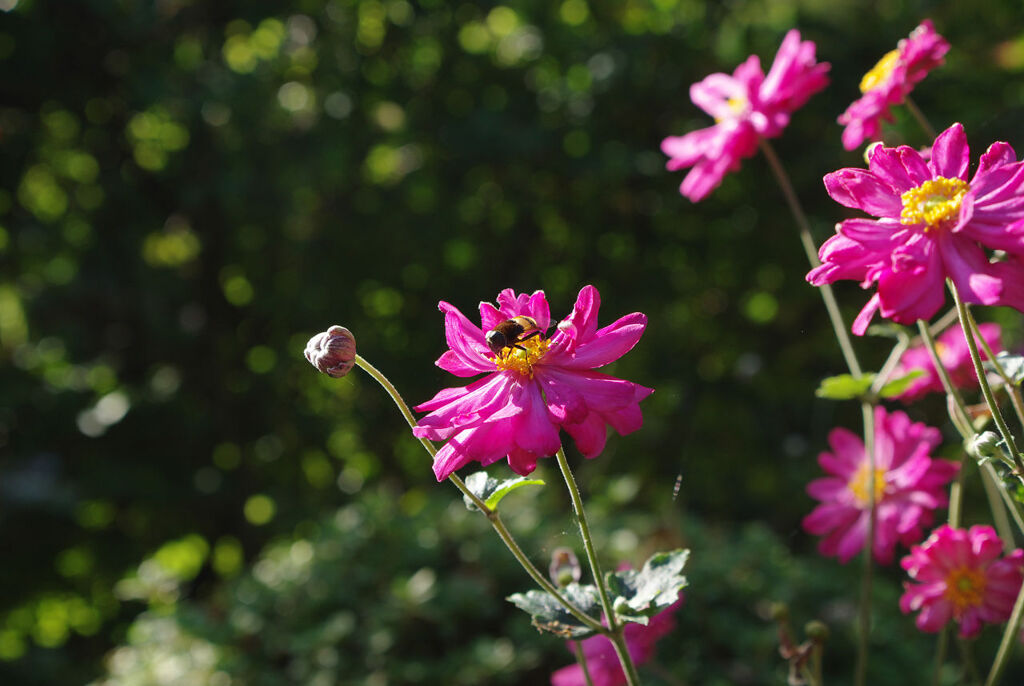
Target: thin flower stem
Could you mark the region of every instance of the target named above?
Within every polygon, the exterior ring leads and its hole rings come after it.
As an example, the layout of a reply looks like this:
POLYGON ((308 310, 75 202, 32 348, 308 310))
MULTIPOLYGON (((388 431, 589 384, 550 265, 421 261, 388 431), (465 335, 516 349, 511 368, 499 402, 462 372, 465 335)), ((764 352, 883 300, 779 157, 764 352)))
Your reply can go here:
POLYGON ((910 345, 910 337, 901 331, 897 343, 893 348, 871 386, 871 392, 877 394, 888 381, 899 362, 902 355, 910 345))
POLYGON ((867 664, 870 652, 871 617, 871 605, 873 577, 873 561, 877 514, 875 504, 875 477, 876 461, 875 451, 874 408, 868 403, 862 403, 862 417, 863 421, 865 450, 868 460, 867 490, 869 515, 864 556, 858 619, 858 648, 855 678, 855 684, 862 686, 866 683, 867 664))
POLYGON ((948 284, 953 296, 960 317, 960 321, 983 395, 1001 435, 1006 444, 1011 456, 1014 474, 1024 483, 1024 464, 1018 451, 1012 434, 1006 424, 987 379, 980 357, 978 347, 968 321, 968 313, 955 285, 950 280, 948 284))
POLYGON ((970 325, 987 356, 994 369, 1003 381, 1005 390, 1014 408, 1019 423, 1024 429, 1024 405, 1019 388, 1010 378, 987 341, 981 334, 980 329, 969 306, 966 309, 970 325))
POLYGON ((948 370, 944 366, 938 353, 935 340, 925 320, 918 320, 918 326, 922 339, 929 353, 934 366, 938 373, 947 397, 953 401, 956 409, 955 417, 951 411, 951 418, 964 440, 971 438, 974 433, 970 417, 965 404, 959 392, 952 383, 948 370))
POLYGON ((1000 679, 1017 641, 1024 614, 1024 585, 1019 592, 1009 620, 1003 634, 1000 645, 984 686, 996 686, 1000 679))
POLYGON ((561 446, 556 454, 556 458, 569 492, 578 521, 582 540, 604 613, 608 623, 607 633, 614 646, 629 686, 637 686, 639 682, 635 667, 624 640, 622 629, 614 612, 596 553, 578 486, 570 468, 563 448, 561 446))
POLYGON ((1011 553, 1014 548, 1014 541, 1013 532, 1003 503, 999 498, 999 488, 989 471, 982 469, 980 473, 982 483, 997 532, 1003 543, 1005 555, 1011 553))
MULTIPOLYGON (((486 516, 495 530, 520 564, 529 575, 543 590, 549 594, 571 614, 591 629, 604 632, 604 626, 596 619, 588 615, 564 597, 552 583, 536 568, 523 551, 500 517, 497 511, 487 506, 479 497, 472 493, 462 480, 456 475, 452 474, 448 479, 486 516)), ((416 426, 416 421, 409 407, 395 387, 385 376, 364 358, 357 354, 355 358, 356 364, 370 375, 390 396, 411 428, 416 426)), ((428 439, 419 438, 420 442, 433 460, 437 450, 428 439)))
POLYGON ((937 640, 936 654, 931 686, 939 686, 940 682, 942 668, 945 662, 949 636, 949 625, 943 627, 937 640))
POLYGON ((993 481, 999 486, 998 491, 1015 522, 1019 530, 1024 534, 1024 513, 1022 513, 1022 505, 1011 496, 1001 484, 1000 478, 991 462, 986 462, 981 468, 987 472, 993 481))
MULTIPOLYGON (((772 146, 766 140, 760 139, 760 146, 785 197, 791 211, 798 224, 800 239, 808 260, 813 268, 821 265, 807 218, 802 209, 788 176, 772 146)), ((850 372, 855 377, 861 377, 862 371, 833 292, 827 283, 819 288, 837 339, 850 372)))
POLYGON ((908 94, 905 98, 905 103, 908 109, 930 140, 937 138, 937 134, 934 128, 930 123, 908 94))
POLYGON ((594 686, 592 678, 590 674, 585 654, 582 648, 581 641, 574 641, 576 661, 580 666, 584 676, 586 686, 594 686))
POLYGON ((965 672, 969 679, 971 685, 981 686, 981 676, 976 665, 971 648, 971 642, 958 636, 957 641, 960 650, 965 672))

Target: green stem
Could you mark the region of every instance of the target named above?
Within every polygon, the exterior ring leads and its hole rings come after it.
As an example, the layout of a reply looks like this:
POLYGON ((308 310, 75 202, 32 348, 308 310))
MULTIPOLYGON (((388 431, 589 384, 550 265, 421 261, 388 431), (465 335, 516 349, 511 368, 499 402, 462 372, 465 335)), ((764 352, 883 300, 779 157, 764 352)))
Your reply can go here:
POLYGON ((1015 547, 1013 532, 1003 503, 1000 499, 999 488, 989 471, 982 469, 980 475, 983 486, 997 532, 1003 543, 1005 554, 1010 554, 1015 547))
POLYGON ((972 686, 981 686, 981 676, 975 663, 971 649, 971 643, 966 639, 958 637, 957 642, 960 650, 965 672, 969 679, 972 686))
POLYGON ((584 676, 586 686, 594 686, 592 678, 590 674, 586 658, 580 641, 574 641, 575 649, 575 654, 577 662, 580 666, 584 676))
POLYGON ((1024 512, 1022 512, 1022 505, 1010 495, 1002 485, 998 475, 995 470, 994 466, 989 461, 983 465, 982 469, 988 473, 993 482, 997 484, 999 493, 1003 501, 1021 532, 1024 533, 1024 512))
POLYGON ((946 655, 949 637, 949 625, 943 627, 937 641, 936 654, 932 680, 932 686, 939 686, 941 677, 942 668, 945 662, 946 655))
POLYGON ((854 684, 861 686, 866 683, 867 667, 870 651, 871 617, 871 605, 873 577, 873 559, 876 524, 875 489, 875 450, 874 409, 869 403, 862 403, 862 415, 864 430, 865 451, 868 461, 867 491, 869 516, 864 555, 858 618, 858 649, 854 684))
POLYGON ((639 681, 635 666, 626 646, 621 627, 612 606, 593 542, 578 486, 570 468, 563 448, 559 447, 556 458, 569 492, 578 521, 582 540, 604 613, 608 623, 607 633, 614 646, 629 686, 637 686, 639 681))
MULTIPOLYGON (((773 148, 763 137, 760 141, 760 147, 768 162, 798 225, 800 239, 808 260, 813 269, 821 264, 811 232, 809 223, 803 211, 789 178, 773 148)), ((854 377, 861 377, 862 371, 833 292, 827 283, 819 288, 837 339, 849 370, 854 377)))
POLYGON ((1002 437, 1008 447, 1013 463, 1013 472, 1024 484, 1024 464, 1018 451, 1012 434, 1006 424, 987 379, 982 363, 976 342, 968 320, 968 313, 955 285, 947 280, 950 289, 953 295, 960 319, 961 326, 967 343, 978 380, 985 400, 1002 437))
POLYGON ((947 397, 953 401, 956 409, 956 413, 951 412, 951 419, 965 441, 974 435, 972 422, 963 399, 959 392, 952 383, 948 370, 944 366, 938 353, 935 340, 925 320, 917 320, 919 332, 941 381, 947 397))
MULTIPOLYGON (((591 629, 604 632, 603 624, 588 615, 563 596, 558 590, 531 562, 500 518, 497 511, 487 506, 479 497, 472 493, 458 475, 453 474, 447 478, 484 514, 510 551, 524 569, 541 588, 553 597, 571 614, 591 629)), ((360 355, 356 355, 355 363, 377 381, 393 400, 411 428, 416 426, 416 421, 410 409, 394 385, 378 370, 360 355)), ((423 437, 418 439, 432 459, 436 456, 437 450, 431 442, 423 437)))
POLYGON ((900 330, 899 338, 876 377, 870 388, 872 393, 877 394, 888 381, 892 373, 898 365, 902 355, 910 345, 910 337, 900 330))
POLYGON ((905 96, 905 103, 908 109, 929 138, 933 140, 938 137, 934 128, 927 119, 923 113, 909 96, 905 96))
POLYGON ((1009 620, 1003 634, 1001 642, 988 676, 985 682, 985 686, 996 686, 1000 679, 1010 656, 1017 642, 1024 612, 1024 587, 1023 585, 1017 597, 1009 620))
POLYGON ((976 335, 976 340, 980 342, 991 364, 1003 382, 1005 390, 1012 404, 1019 423, 1024 429, 1024 405, 1019 388, 1010 378, 985 338, 984 338, 969 306, 966 309, 971 329, 976 335))

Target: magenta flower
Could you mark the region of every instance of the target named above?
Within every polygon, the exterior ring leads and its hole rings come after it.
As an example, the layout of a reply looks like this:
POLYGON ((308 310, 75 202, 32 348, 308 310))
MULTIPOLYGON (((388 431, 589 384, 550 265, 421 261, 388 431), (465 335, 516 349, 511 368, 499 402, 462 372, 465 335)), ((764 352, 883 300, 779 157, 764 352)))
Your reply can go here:
MULTIPOLYGON (((949 371, 954 387, 967 389, 977 387, 978 383, 966 339, 960 327, 951 327, 936 340, 936 348, 943 366, 949 371)), ((899 364, 893 372, 893 378, 898 378, 916 370, 924 371, 924 375, 915 379, 907 389, 896 398, 902 401, 910 402, 930 392, 944 392, 943 385, 926 346, 922 343, 908 349, 901 357, 899 364)), ((1003 349, 1000 340, 1001 330, 998 324, 987 323, 978 325, 982 337, 995 354, 1003 349)), ((988 358, 983 347, 979 343, 979 352, 983 360, 988 358)))
POLYGON ((662 141, 661 150, 671 158, 666 165, 670 171, 693 167, 681 184, 680 193, 694 202, 700 201, 719 185, 726 173, 739 170, 741 160, 752 156, 757 152, 759 138, 778 137, 788 124, 792 112, 798 109, 814 94, 826 86, 829 64, 815 62, 815 44, 811 41, 801 41, 799 32, 794 29, 787 33, 767 76, 763 73, 759 58, 753 55, 736 68, 732 76, 722 73, 715 73, 692 85, 690 91, 691 101, 715 119, 716 125, 680 136, 669 136, 662 141))
POLYGON ((933 69, 943 64, 943 58, 950 48, 949 44, 943 37, 936 33, 930 20, 924 20, 907 38, 900 41, 896 49, 886 54, 863 78, 860 84, 862 96, 851 104, 837 121, 845 127, 842 137, 844 147, 848 150, 856 148, 865 140, 874 140, 880 138, 882 120, 893 121, 890 106, 902 104, 915 85, 933 69))
POLYGON ((837 233, 822 245, 819 255, 823 264, 807 274, 808 282, 818 286, 842 279, 859 280, 865 289, 877 282, 877 291, 855 319, 852 331, 862 335, 876 312, 903 325, 930 318, 945 303, 945 278, 952 279, 965 303, 1002 304, 1024 309, 1024 253, 1024 168, 1007 142, 995 142, 981 158, 976 172, 968 184, 969 150, 963 128, 958 122, 936 138, 928 162, 912 147, 876 147, 870 153, 869 170, 844 168, 823 177, 828 194, 841 205, 865 211, 879 219, 853 218, 836 225, 837 233), (984 248, 1008 252, 1008 260, 992 262, 984 248))
MULTIPOLYGON (((656 642, 675 628, 673 614, 682 604, 683 600, 681 595, 678 601, 653 617, 646 626, 635 623, 627 623, 624 629, 624 636, 628 650, 635 665, 643 664, 653 656, 656 642)), ((582 641, 581 645, 593 686, 623 686, 627 681, 610 638, 603 635, 597 635, 582 641)), ((573 663, 554 672, 551 677, 551 686, 587 686, 581 666, 573 663)), ((570 651, 575 653, 575 642, 566 642, 570 651)))
POLYGON ((1001 540, 991 526, 973 526, 969 530, 957 529, 942 524, 922 545, 916 545, 900 563, 916 583, 904 582, 905 592, 899 602, 903 613, 920 611, 916 619, 916 626, 924 632, 939 632, 951 618, 960 624, 960 637, 968 638, 979 634, 983 623, 1003 623, 1009 618, 1022 582, 1021 566, 1024 561, 1024 551, 1017 549, 1005 557, 1001 557, 1003 550, 1001 540))
POLYGON ((464 387, 445 389, 415 410, 429 412, 412 431, 418 437, 447 442, 435 457, 434 470, 439 482, 472 460, 486 466, 507 456, 510 468, 522 476, 533 471, 539 458, 555 454, 560 446, 559 428, 565 429, 585 457, 597 457, 606 443, 606 424, 624 435, 641 428, 642 416, 638 403, 654 390, 591 370, 616 361, 639 341, 648 321, 644 313, 629 314, 598 330, 599 291, 591 285, 580 290, 573 312, 563 320, 549 338, 545 333, 550 325, 549 306, 542 291, 517 295, 509 288, 497 295, 498 309, 489 303, 480 303, 481 328, 471 323, 458 309, 443 300, 438 307, 445 315, 446 338, 449 348, 435 364, 462 378, 484 373, 488 375, 464 387), (492 352, 485 335, 506 320, 526 316, 534 321, 539 335, 523 336, 518 345, 492 352))
POLYGON ((813 535, 825 536, 818 546, 822 556, 837 556, 844 564, 864 548, 870 512, 868 508, 869 487, 873 488, 876 508, 874 556, 882 564, 891 563, 897 541, 907 546, 920 541, 924 528, 931 524, 934 510, 949 503, 943 487, 957 474, 958 466, 955 462, 931 458, 929 454, 941 441, 940 431, 920 423, 912 423, 905 413, 898 411, 889 414, 883 407, 875 407, 875 471, 873 479, 868 479, 869 465, 863 442, 853 433, 843 428, 831 430, 828 440, 833 452, 822 452, 818 459, 820 467, 831 476, 813 481, 807 487, 808 494, 822 502, 803 521, 803 528, 813 535))

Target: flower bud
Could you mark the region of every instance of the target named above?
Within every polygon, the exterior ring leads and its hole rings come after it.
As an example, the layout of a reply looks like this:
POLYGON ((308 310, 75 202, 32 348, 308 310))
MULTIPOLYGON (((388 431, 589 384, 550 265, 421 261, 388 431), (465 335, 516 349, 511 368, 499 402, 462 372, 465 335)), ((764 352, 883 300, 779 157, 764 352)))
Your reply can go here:
POLYGON ((581 567, 577 557, 571 549, 564 547, 558 547, 552 553, 552 558, 549 569, 549 576, 556 585, 560 587, 564 587, 573 582, 578 582, 581 577, 581 567))
POLYGON ((354 336, 347 328, 335 324, 327 330, 312 337, 307 344, 304 353, 307 360, 320 371, 332 377, 339 378, 348 374, 352 369, 356 355, 356 344, 354 336))
POLYGON ((1000 436, 994 432, 990 431, 985 431, 975 436, 969 443, 968 450, 973 456, 980 460, 986 460, 991 458, 1000 456, 1000 451, 999 444, 1001 440, 1000 436))
POLYGON ((805 634, 808 638, 816 642, 823 642, 828 639, 830 632, 828 626, 823 622, 816 620, 812 620, 807 623, 804 628, 805 634))

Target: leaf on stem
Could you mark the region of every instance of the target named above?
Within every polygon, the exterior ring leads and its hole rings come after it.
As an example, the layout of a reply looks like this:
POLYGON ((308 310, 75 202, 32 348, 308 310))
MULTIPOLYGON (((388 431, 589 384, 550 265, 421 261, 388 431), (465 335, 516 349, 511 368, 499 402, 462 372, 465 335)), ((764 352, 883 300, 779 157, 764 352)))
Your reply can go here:
POLYGON ((876 376, 874 373, 866 373, 857 378, 849 374, 845 374, 824 378, 815 393, 817 397, 839 400, 846 400, 861 397, 868 392, 876 376))
POLYGON ((888 381, 879 391, 879 395, 884 398, 892 398, 900 395, 906 391, 915 380, 925 375, 925 370, 917 369, 911 371, 904 376, 888 381))
MULTIPOLYGON (((484 470, 470 475, 464 480, 468 489, 485 503, 487 507, 493 510, 504 497, 512 491, 524 486, 535 485, 544 485, 545 481, 538 479, 529 479, 521 476, 509 479, 498 479, 491 477, 484 470)), ((464 502, 469 510, 474 511, 479 510, 470 498, 463 496, 464 502)))
POLYGON ((617 616, 621 621, 634 622, 646 625, 649 618, 676 602, 680 592, 687 584, 687 578, 681 574, 689 555, 689 550, 679 549, 673 551, 657 553, 647 560, 639 571, 629 570, 607 573, 606 580, 609 590, 613 597, 612 605, 617 616))
MULTIPOLYGON (((582 639, 596 634, 596 632, 567 611, 554 597, 543 591, 532 590, 525 593, 516 593, 506 598, 521 609, 531 615, 532 624, 541 631, 551 632, 567 639, 582 639)), ((587 615, 596 616, 600 615, 600 606, 597 591, 593 585, 583 585, 576 583, 571 583, 559 590, 566 599, 587 615)))
MULTIPOLYGON (((1006 375, 1014 385, 1020 385, 1024 378, 1024 356, 1004 351, 996 354, 996 360, 1006 375)), ((996 371, 996 365, 991 361, 985 361, 983 364, 986 369, 996 371)))

